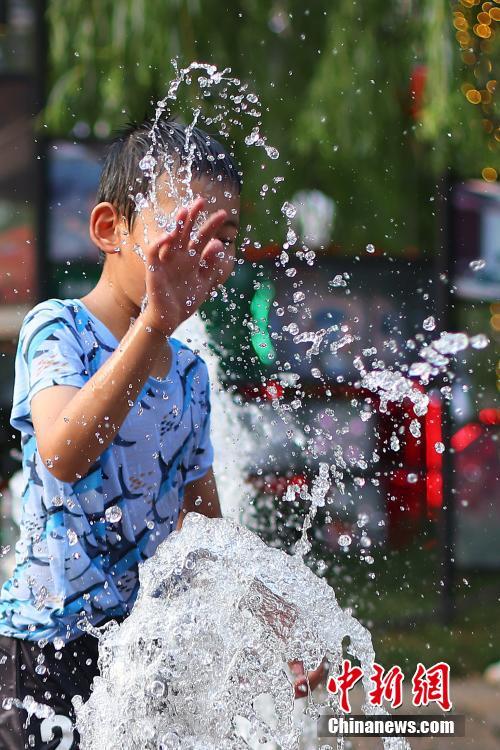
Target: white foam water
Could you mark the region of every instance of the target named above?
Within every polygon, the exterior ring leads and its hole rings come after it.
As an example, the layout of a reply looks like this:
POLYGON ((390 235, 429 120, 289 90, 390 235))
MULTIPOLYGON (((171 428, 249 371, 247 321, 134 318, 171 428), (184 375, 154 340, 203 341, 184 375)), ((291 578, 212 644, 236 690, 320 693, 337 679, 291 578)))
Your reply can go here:
POLYGON ((233 396, 223 385, 223 379, 219 357, 209 345, 209 337, 203 320, 198 312, 184 321, 175 331, 173 335, 185 343, 202 357, 207 365, 209 375, 211 395, 211 438, 215 447, 214 456, 214 472, 217 479, 218 493, 224 515, 244 523, 250 501, 254 493, 244 491, 244 479, 251 470, 252 462, 263 444, 268 445, 272 428, 266 421, 259 419, 260 411, 257 405, 253 403, 237 404, 233 396))
MULTIPOLYGON (((370 633, 337 603, 333 589, 305 566, 301 557, 268 547, 255 534, 229 519, 209 519, 197 513, 189 513, 181 531, 174 531, 153 556, 140 567, 140 594, 131 615, 120 625, 108 625, 102 632, 99 645, 100 676, 96 678, 92 695, 84 705, 76 701, 77 726, 81 735, 81 750, 238 750, 261 747, 297 750, 300 740, 301 729, 294 721, 294 688, 286 666, 290 660, 302 660, 306 670, 313 670, 327 657, 332 674, 338 674, 345 652, 358 659, 363 672, 364 710, 367 714, 386 713, 366 701, 374 655, 370 633), (272 704, 271 720, 257 707, 262 697, 272 704)), ((315 719, 322 709, 339 713, 337 696, 332 694, 320 704, 309 697, 305 713, 315 719)), ((405 750, 409 745, 401 738, 384 738, 386 750, 405 750)))

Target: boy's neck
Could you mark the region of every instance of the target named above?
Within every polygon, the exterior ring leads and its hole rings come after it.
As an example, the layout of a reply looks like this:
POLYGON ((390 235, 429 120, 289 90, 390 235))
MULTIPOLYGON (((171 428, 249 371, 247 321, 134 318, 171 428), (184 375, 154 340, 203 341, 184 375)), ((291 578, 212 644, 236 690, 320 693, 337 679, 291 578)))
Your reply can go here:
POLYGON ((130 328, 131 320, 140 314, 140 309, 118 291, 104 271, 95 287, 88 294, 80 299, 90 311, 94 315, 108 328, 119 342, 130 328))
MULTIPOLYGON (((95 317, 99 319, 114 336, 120 342, 130 328, 132 318, 137 318, 140 313, 140 308, 123 295, 108 277, 104 268, 100 279, 96 285, 88 294, 80 299, 83 303, 95 317)), ((158 354, 158 358, 150 374, 158 378, 164 378, 170 370, 172 351, 166 340, 166 345, 158 354)))

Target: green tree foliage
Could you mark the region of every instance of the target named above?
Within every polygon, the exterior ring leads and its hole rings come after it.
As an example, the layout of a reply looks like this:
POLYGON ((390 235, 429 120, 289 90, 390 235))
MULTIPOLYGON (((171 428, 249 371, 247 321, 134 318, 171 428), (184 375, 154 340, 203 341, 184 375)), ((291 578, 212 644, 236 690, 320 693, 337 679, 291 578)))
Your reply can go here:
POLYGON ((142 117, 153 101, 163 96, 173 73, 171 61, 175 56, 182 66, 195 59, 231 67, 233 74, 250 83, 264 104, 262 129, 281 154, 280 160, 262 170, 262 160, 253 149, 238 149, 245 173, 249 215, 255 219, 262 242, 282 240, 282 222, 275 226, 281 203, 298 189, 319 188, 336 200, 338 209, 333 241, 355 253, 369 241, 394 253, 418 246, 422 252, 431 244, 432 213, 429 202, 434 189, 434 176, 449 165, 465 176, 478 176, 483 165, 491 161, 477 111, 466 102, 459 88, 465 74, 454 35, 452 8, 447 0, 339 0, 335 3, 318 0, 310 4, 293 0, 235 0, 231 4, 210 0, 48 0, 51 82, 45 120, 52 133, 69 134, 77 122, 87 122, 91 133, 103 136, 127 119, 142 117), (260 210, 258 188, 278 174, 285 177, 284 192, 266 198, 265 209, 260 210), (426 87, 423 102, 416 102, 409 89, 420 65, 426 68, 426 87))

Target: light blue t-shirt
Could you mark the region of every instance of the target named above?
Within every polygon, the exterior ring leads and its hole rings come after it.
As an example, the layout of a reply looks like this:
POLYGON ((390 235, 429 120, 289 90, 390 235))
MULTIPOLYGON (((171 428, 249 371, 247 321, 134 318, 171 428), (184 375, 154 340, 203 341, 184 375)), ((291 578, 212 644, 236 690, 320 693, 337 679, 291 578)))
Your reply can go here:
POLYGON ((109 617, 129 614, 138 592, 138 564, 151 556, 176 525, 186 483, 203 476, 213 463, 213 449, 210 438, 210 404, 208 371, 205 362, 180 340, 169 338, 173 353, 171 370, 164 380, 149 377, 111 445, 106 449, 84 477, 72 484, 55 479, 39 456, 30 411, 30 399, 42 389, 55 385, 83 387, 118 346, 115 336, 77 299, 51 299, 36 306, 23 321, 17 352, 14 397, 10 424, 21 432, 25 484, 20 539, 16 546, 16 569, 0 591, 0 634, 35 640, 59 637, 69 641, 83 633, 77 625, 84 612, 88 621, 95 625, 109 617))

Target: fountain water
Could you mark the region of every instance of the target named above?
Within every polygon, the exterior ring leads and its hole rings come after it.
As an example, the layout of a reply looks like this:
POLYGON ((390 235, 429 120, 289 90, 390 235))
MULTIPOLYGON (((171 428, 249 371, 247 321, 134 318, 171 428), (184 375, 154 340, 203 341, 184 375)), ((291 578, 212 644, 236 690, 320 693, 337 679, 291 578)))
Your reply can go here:
MULTIPOLYGON (((196 513, 189 513, 180 532, 173 532, 153 557, 141 566, 139 597, 130 616, 122 625, 104 628, 99 646, 101 675, 95 680, 93 692, 88 702, 76 707, 83 750, 232 750, 264 746, 292 750, 299 747, 300 729, 293 722, 294 691, 285 668, 287 660, 302 660, 307 671, 316 668, 326 654, 334 674, 340 670, 346 636, 349 640, 348 652, 360 661, 366 696, 374 653, 369 632, 339 607, 332 589, 305 566, 301 558, 268 547, 247 529, 227 519, 208 519, 196 513), (273 720, 266 720, 257 706, 262 696, 273 703, 273 720)), ((310 698, 306 712, 315 719, 321 709, 338 710, 337 697, 333 695, 319 705, 310 698)), ((393 738, 384 741, 387 750, 401 750, 408 747, 404 740, 393 738)), ((365 701, 363 708, 367 713, 382 712, 365 701)))
MULTIPOLYGON (((345 463, 340 445, 335 447, 328 462, 323 459, 311 484, 301 486, 300 497, 311 504, 294 557, 268 547, 247 529, 228 519, 208 519, 195 513, 188 514, 181 531, 172 533, 140 570, 141 592, 131 615, 121 626, 112 623, 100 631, 100 672, 88 703, 76 705, 82 750, 238 750, 242 748, 271 746, 288 750, 298 749, 301 729, 294 720, 293 688, 286 669, 287 661, 302 660, 307 671, 316 668, 326 654, 335 675, 346 652, 361 662, 365 700, 363 710, 369 714, 386 712, 366 701, 374 655, 370 634, 357 620, 338 606, 333 589, 309 570, 303 559, 311 547, 307 533, 333 482, 341 486, 345 463), (258 707, 262 696, 273 706, 271 720, 258 707)), ((157 201, 157 174, 166 172, 168 185, 178 207, 189 204, 194 197, 191 186, 193 150, 189 135, 199 121, 228 138, 226 121, 245 130, 246 121, 260 119, 259 98, 237 79, 211 65, 194 63, 177 72, 165 98, 157 104, 150 149, 139 164, 151 182, 148 194, 134 196, 138 212, 151 205, 161 227, 170 228, 175 216, 162 216, 157 201), (191 85, 195 74, 204 98, 216 91, 222 102, 213 117, 203 117, 201 107, 194 107, 183 154, 158 165, 156 155, 156 124, 171 104, 176 103, 180 85, 191 85)), ((216 447, 215 466, 224 508, 230 507, 234 517, 245 503, 243 483, 249 459, 267 429, 260 419, 260 434, 242 427, 235 416, 237 410, 230 395, 218 391, 218 371, 215 358, 207 347, 203 323, 194 315, 176 333, 208 360, 213 392, 213 440, 216 447)), ((469 344, 480 349, 485 340, 469 340, 462 334, 445 334, 420 351, 420 359, 405 374, 387 369, 367 369, 359 356, 354 359, 362 387, 379 395, 382 410, 390 402, 411 398, 416 415, 425 413, 428 399, 411 378, 419 378, 422 384, 448 366, 449 357, 469 344)), ((296 323, 288 326, 296 344, 309 341, 308 362, 317 355, 329 330, 300 332, 296 323)), ((291 224, 296 210, 288 201, 281 207, 288 229, 277 267, 289 265, 288 249, 298 241, 291 224)), ((280 156, 259 131, 260 120, 243 139, 247 146, 262 148, 270 160, 280 156)), ((337 696, 331 695, 318 705, 308 696, 305 714, 315 719, 321 707, 339 712, 337 696)), ((289 410, 274 399, 272 405, 278 419, 296 431, 289 410)), ((383 738, 387 750, 405 750, 410 745, 401 738, 383 738)), ((346 330, 343 338, 331 345, 333 353, 356 339, 346 330)), ((297 251, 297 257, 314 264, 314 252, 297 251)), ((254 405, 248 409, 254 429, 259 422, 254 405)), ((331 282, 333 286, 346 286, 347 273, 331 282)), ((297 487, 289 486, 286 499, 294 499, 297 487)), ((297 310, 307 301, 296 295, 297 310)), ((297 269, 287 268, 286 276, 294 276, 297 269)), ((311 441, 301 432, 304 446, 311 441)))
POLYGON ((209 338, 203 321, 199 313, 195 313, 176 329, 174 336, 187 344, 203 358, 208 368, 211 390, 211 439, 216 448, 214 454, 214 472, 217 479, 219 496, 224 515, 244 522, 247 508, 252 496, 250 492, 244 493, 244 478, 248 473, 252 464, 252 458, 257 454, 259 445, 268 441, 272 430, 268 423, 259 418, 260 413, 257 404, 247 403, 244 407, 237 406, 232 395, 222 385, 222 377, 219 358, 209 344, 209 338))

